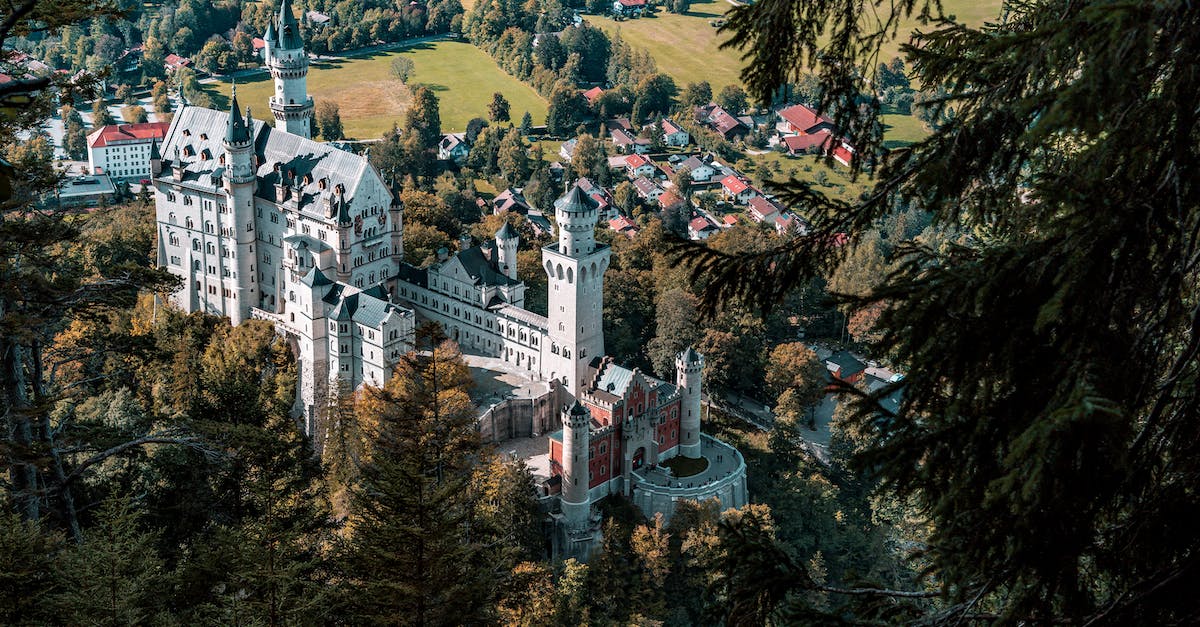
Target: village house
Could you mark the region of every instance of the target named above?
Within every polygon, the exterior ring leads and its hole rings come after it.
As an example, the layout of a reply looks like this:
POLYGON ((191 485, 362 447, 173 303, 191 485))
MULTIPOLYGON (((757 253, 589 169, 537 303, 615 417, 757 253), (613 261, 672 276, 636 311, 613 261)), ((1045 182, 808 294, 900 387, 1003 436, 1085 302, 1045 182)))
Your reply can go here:
POLYGON ((723 196, 727 199, 734 202, 740 204, 746 203, 758 195, 756 190, 752 187, 744 180, 735 175, 729 175, 722 179, 721 183, 723 196))
POLYGON ((672 191, 664 191, 664 192, 658 196, 657 200, 662 211, 667 212, 678 211, 682 209, 687 201, 672 191))
POLYGON ((625 157, 625 165, 629 178, 644 177, 653 177, 657 169, 655 165, 647 159, 640 155, 634 154, 625 157))
POLYGON ((644 138, 635 136, 622 129, 618 128, 610 131, 610 136, 614 145, 621 154, 645 154, 649 152, 651 148, 651 142, 644 138))
POLYGON ((832 354, 825 361, 826 368, 831 376, 846 383, 854 384, 863 380, 867 366, 847 351, 843 350, 832 354))
POLYGON ((117 179, 134 178, 147 178, 151 175, 150 158, 153 143, 162 141, 171 125, 165 122, 150 122, 135 124, 119 124, 104 126, 91 132, 87 137, 89 166, 92 174, 107 174, 117 179))
POLYGON ((744 137, 750 129, 735 117, 715 103, 694 108, 694 118, 697 123, 703 124, 711 128, 725 139, 731 141, 740 137, 744 137))
POLYGON ((465 133, 449 133, 442 136, 438 148, 438 159, 445 161, 452 161, 457 164, 461 165, 468 156, 470 148, 465 139, 465 133))
POLYGON ((690 239, 702 241, 707 239, 713 234, 720 230, 704 216, 699 216, 690 221, 688 227, 688 234, 690 239))
POLYGON ((659 185, 644 177, 638 177, 633 182, 633 186, 640 197, 644 199, 648 202, 656 202, 666 192, 659 185))
POLYGON ((172 53, 167 55, 164 60, 164 64, 168 71, 172 71, 191 66, 192 62, 190 58, 182 57, 176 54, 172 53))
POLYGON ((613 14, 629 17, 640 17, 646 8, 646 0, 614 0, 613 5, 613 14))
POLYGON ((594 108, 605 92, 601 87, 597 86, 581 92, 581 95, 590 108, 594 108))
POLYGON ((507 188, 495 197, 492 202, 493 214, 498 215, 507 212, 519 213, 523 215, 528 215, 532 209, 520 191, 513 188, 507 188))
POLYGON ((618 215, 617 217, 609 220, 608 223, 610 229, 631 239, 635 239, 639 231, 636 224, 626 216, 618 215))
POLYGON ((822 131, 833 133, 837 131, 832 120, 826 116, 818 114, 814 109, 802 104, 798 104, 779 110, 778 115, 780 120, 775 128, 782 134, 815 134, 822 131))
POLYGON ((767 223, 773 225, 780 214, 780 208, 776 205, 764 197, 760 196, 756 196, 749 199, 747 213, 754 222, 759 223, 767 223))
POLYGON ((668 118, 664 118, 661 122, 662 140, 666 145, 680 147, 689 145, 690 135, 676 123, 668 118))
POLYGON ((692 181, 697 182, 707 182, 712 178, 715 172, 712 166, 708 163, 695 156, 691 156, 678 165, 681 168, 688 168, 692 181))
POLYGON ((575 137, 566 141, 560 146, 559 155, 562 160, 566 162, 571 163, 578 141, 575 137))

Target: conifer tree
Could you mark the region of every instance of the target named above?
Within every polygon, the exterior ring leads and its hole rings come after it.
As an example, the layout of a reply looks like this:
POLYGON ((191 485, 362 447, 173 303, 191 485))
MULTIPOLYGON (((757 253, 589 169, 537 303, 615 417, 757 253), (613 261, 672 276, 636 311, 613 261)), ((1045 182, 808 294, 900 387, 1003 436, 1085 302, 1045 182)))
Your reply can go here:
POLYGON ((165 608, 165 569, 155 550, 155 536, 141 527, 137 506, 127 498, 111 497, 101 504, 94 524, 89 526, 84 542, 66 551, 57 562, 58 593, 50 601, 59 617, 69 623, 117 626, 152 622, 165 608))
POLYGON ((374 452, 369 463, 365 465, 351 499, 350 535, 341 550, 340 565, 344 610, 353 622, 392 622, 396 616, 413 625, 457 624, 475 620, 491 608, 492 566, 480 560, 482 554, 469 525, 472 512, 470 481, 481 447, 474 423, 474 412, 466 391, 471 379, 456 344, 439 339, 440 331, 421 329, 421 344, 428 354, 412 353, 401 360, 394 375, 382 390, 370 392, 359 409, 377 415, 378 432, 373 434, 374 452))
MULTIPOLYGON (((855 148, 854 170, 875 169, 874 188, 859 202, 834 201, 799 181, 777 185, 781 198, 814 219, 808 234, 760 254, 730 256, 698 251, 696 273, 711 279, 706 304, 740 298, 767 306, 845 257, 844 235, 859 240, 894 211, 897 199, 921 201, 938 228, 953 228, 964 237, 937 248, 912 241, 895 248, 898 267, 866 294, 842 296, 854 309, 884 301, 876 350, 907 369, 905 380, 862 400, 858 420, 873 442, 859 457, 859 467, 901 499, 912 497, 933 530, 924 553, 939 590, 874 590, 851 598, 940 596, 939 620, 1099 624, 1166 624, 1193 620, 1200 608, 1192 589, 1200 574, 1196 499, 1200 462, 1192 449, 1200 437, 1195 252, 1200 246, 1200 137, 1195 112, 1200 86, 1194 77, 1200 11, 1190 4, 1047 0, 1005 3, 1003 14, 980 29, 953 22, 934 1, 884 3, 763 1, 729 12, 730 44, 747 52, 743 82, 759 102, 812 69, 819 74, 820 103, 855 148), (919 107, 939 122, 930 137, 908 148, 882 152, 875 81, 880 46, 907 16, 935 17, 903 50, 911 80, 937 96, 919 107), (879 397, 904 388, 898 412, 879 406, 879 397), (880 20, 860 18, 867 4, 882 11, 880 20)), ((799 565, 742 581, 747 591, 772 590, 790 575, 795 589, 812 589, 812 580, 799 565)))

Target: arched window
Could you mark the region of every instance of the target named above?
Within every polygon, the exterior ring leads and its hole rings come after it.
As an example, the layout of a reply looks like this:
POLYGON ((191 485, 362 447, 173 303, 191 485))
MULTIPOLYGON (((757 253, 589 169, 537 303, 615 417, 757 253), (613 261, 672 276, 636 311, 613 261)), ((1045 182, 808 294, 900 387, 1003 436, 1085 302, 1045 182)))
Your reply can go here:
POLYGON ((199 240, 193 239, 192 242, 192 248, 195 252, 200 250, 200 244, 199 240))
POLYGON ((173 225, 177 224, 177 218, 175 213, 170 211, 169 216, 169 223, 173 225))
POLYGON ((179 246, 179 239, 177 235, 172 232, 169 236, 169 241, 170 245, 175 246, 179 246))
POLYGON ((566 270, 567 283, 574 283, 574 273, 573 268, 568 266, 566 270))

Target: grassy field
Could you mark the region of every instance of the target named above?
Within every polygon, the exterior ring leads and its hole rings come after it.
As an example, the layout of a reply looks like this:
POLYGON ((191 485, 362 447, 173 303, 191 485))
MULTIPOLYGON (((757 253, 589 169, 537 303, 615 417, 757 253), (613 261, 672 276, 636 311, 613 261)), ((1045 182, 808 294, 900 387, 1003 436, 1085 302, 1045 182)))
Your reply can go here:
MULTIPOLYGON (((680 87, 690 82, 709 81, 715 93, 723 85, 740 83, 739 73, 743 63, 737 50, 720 50, 718 45, 728 37, 719 34, 710 22, 723 16, 731 6, 724 0, 702 0, 693 3, 688 14, 679 15, 661 12, 652 17, 617 22, 609 18, 590 15, 585 18, 611 35, 619 30, 623 39, 635 47, 649 50, 656 60, 660 70, 672 76, 680 87)), ((978 25, 999 15, 1000 0, 943 0, 944 12, 954 15, 967 24, 978 25)), ((906 34, 919 25, 914 21, 909 21, 899 31, 902 35, 882 48, 881 59, 885 61, 899 55, 899 45, 906 39, 906 34)))
POLYGON ((930 133, 916 116, 893 113, 886 113, 880 116, 884 127, 884 147, 891 148, 905 145, 921 141, 930 133))
MULTIPOLYGON (((472 117, 485 117, 493 92, 503 93, 510 103, 512 116, 517 123, 525 111, 531 112, 536 125, 544 122, 547 104, 533 89, 505 73, 484 53, 468 43, 455 41, 437 41, 394 52, 381 53, 334 62, 324 62, 311 68, 308 77, 308 90, 316 102, 331 100, 338 103, 346 136, 361 139, 378 137, 401 120, 411 98, 411 91, 390 76, 391 60, 401 54, 413 57, 415 69, 410 84, 422 83, 433 89, 439 98, 443 131, 462 131, 472 117)), ((239 79, 238 89, 239 105, 252 107, 256 119, 268 118, 267 100, 274 88, 269 76, 263 75, 239 79)), ((229 81, 205 85, 219 108, 228 107, 229 81)))

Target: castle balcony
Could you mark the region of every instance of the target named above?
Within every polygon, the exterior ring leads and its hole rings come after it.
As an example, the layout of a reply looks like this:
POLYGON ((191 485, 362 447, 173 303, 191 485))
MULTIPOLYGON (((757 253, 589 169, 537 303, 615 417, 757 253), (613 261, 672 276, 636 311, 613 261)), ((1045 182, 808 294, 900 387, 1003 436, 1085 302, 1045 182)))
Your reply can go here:
POLYGON ((676 502, 682 499, 701 501, 718 498, 723 509, 740 507, 748 502, 746 491, 746 467, 744 459, 737 448, 701 433, 701 458, 707 462, 703 469, 686 477, 676 477, 662 462, 654 468, 645 467, 631 471, 634 503, 648 516, 661 512, 668 521, 673 513, 676 502))

